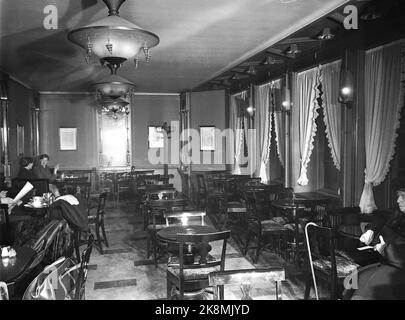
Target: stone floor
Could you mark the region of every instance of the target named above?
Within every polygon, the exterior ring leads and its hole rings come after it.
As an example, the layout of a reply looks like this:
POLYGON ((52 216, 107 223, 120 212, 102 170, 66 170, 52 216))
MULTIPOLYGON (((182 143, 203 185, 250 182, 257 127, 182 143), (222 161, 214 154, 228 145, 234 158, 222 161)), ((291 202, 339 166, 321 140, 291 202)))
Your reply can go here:
MULTIPOLYGON (((166 299, 166 264, 163 258, 156 269, 151 260, 146 260, 146 235, 143 229, 143 223, 141 214, 135 210, 135 205, 128 200, 117 205, 112 202, 107 203, 105 223, 109 247, 105 249, 102 255, 95 248, 91 255, 86 288, 86 299, 91 300, 145 300, 166 299)), ((251 260, 255 250, 249 250, 247 257, 243 256, 235 241, 231 240, 228 244, 226 251, 225 270, 238 269, 244 269, 275 266, 284 266, 286 270, 286 279, 282 287, 282 299, 287 300, 296 300, 303 299, 304 281, 303 272, 296 266, 286 262, 276 254, 266 251, 261 254, 258 263, 254 265, 251 260)), ((275 287, 269 288, 253 288, 251 294, 257 299, 275 299, 275 287)), ((240 299, 240 288, 231 288, 225 296, 226 299, 240 299)), ((219 254, 214 246, 212 255, 219 254)), ((213 219, 208 218, 207 224, 211 224, 213 219)))

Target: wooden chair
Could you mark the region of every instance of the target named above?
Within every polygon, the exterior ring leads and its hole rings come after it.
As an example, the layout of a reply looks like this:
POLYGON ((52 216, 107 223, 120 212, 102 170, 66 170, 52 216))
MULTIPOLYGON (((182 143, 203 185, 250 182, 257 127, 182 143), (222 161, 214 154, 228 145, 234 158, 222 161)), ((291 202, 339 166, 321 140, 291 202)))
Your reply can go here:
POLYGON ((353 273, 359 266, 355 262, 340 254, 340 252, 335 250, 334 240, 332 230, 331 228, 319 226, 312 222, 306 225, 305 230, 309 267, 312 272, 308 272, 305 291, 304 295, 304 299, 308 299, 312 285, 314 286, 317 299, 319 299, 318 289, 316 282, 316 278, 322 279, 328 283, 330 290, 330 299, 334 300, 338 298, 343 290, 339 290, 339 286, 342 286, 345 278, 353 273))
POLYGON ((205 234, 178 234, 177 238, 179 253, 178 264, 168 264, 167 271, 167 298, 172 299, 175 295, 181 300, 183 300, 188 292, 194 292, 202 290, 209 286, 209 282, 208 277, 209 273, 217 271, 223 271, 225 264, 225 257, 227 240, 230 236, 230 230, 205 234), (192 245, 198 245, 200 248, 199 256, 195 260, 193 264, 185 264, 184 258, 186 253, 184 249, 192 245), (208 254, 209 243, 214 242, 215 241, 222 241, 222 247, 220 259, 216 260, 212 256, 208 254))
POLYGON ((198 174, 196 175, 197 183, 197 200, 199 208, 206 209, 207 205, 207 188, 204 174, 198 174))
POLYGON ((164 213, 173 211, 173 208, 177 208, 177 210, 181 210, 185 208, 188 202, 187 199, 174 199, 166 200, 160 199, 162 200, 152 200, 148 201, 145 221, 147 234, 147 260, 152 254, 155 267, 157 268, 158 256, 158 248, 162 249, 157 241, 157 232, 162 229, 166 227, 166 220, 164 217, 164 213))
POLYGON ((88 266, 94 242, 94 237, 91 233, 88 238, 87 245, 86 249, 82 252, 79 272, 76 281, 74 300, 85 300, 85 286, 87 278, 88 268, 88 266))
POLYGON ((98 185, 98 189, 100 194, 106 192, 113 197, 113 200, 115 200, 115 177, 114 173, 102 172, 99 175, 98 185))
POLYGON ((100 253, 103 254, 102 242, 104 241, 106 246, 109 247, 109 246, 105 230, 104 220, 105 212, 105 206, 106 200, 110 192, 102 192, 99 196, 97 208, 90 208, 88 211, 88 224, 93 225, 94 223, 96 236, 97 246, 96 246, 100 253), (101 229, 103 238, 100 236, 100 227, 101 229), (92 209, 96 209, 95 214, 94 214, 92 209))
POLYGON ((116 190, 115 188, 116 194, 116 200, 118 204, 120 199, 120 194, 124 192, 129 193, 133 190, 133 185, 135 181, 135 179, 134 174, 128 173, 118 173, 116 176, 116 190))
POLYGON ((214 295, 213 300, 225 300, 224 287, 232 287, 239 286, 241 295, 241 300, 254 300, 251 296, 251 290, 258 287, 261 288, 265 287, 267 289, 275 285, 275 294, 276 300, 282 300, 282 286, 281 288, 282 281, 285 281, 285 271, 283 267, 279 268, 253 269, 230 270, 219 272, 214 272, 209 274, 209 285, 213 287, 214 295))
POLYGON ((257 239, 255 256, 252 262, 257 263, 261 250, 267 246, 270 246, 277 253, 285 257, 285 252, 287 240, 287 229, 285 226, 285 220, 281 217, 273 217, 271 218, 263 214, 258 208, 260 200, 265 201, 267 194, 265 191, 261 192, 251 189, 243 191, 243 196, 247 204, 248 211, 245 224, 246 236, 244 252, 245 256, 249 248, 250 241, 252 237, 257 239), (265 244, 264 240, 268 237, 271 238, 269 242, 265 244))

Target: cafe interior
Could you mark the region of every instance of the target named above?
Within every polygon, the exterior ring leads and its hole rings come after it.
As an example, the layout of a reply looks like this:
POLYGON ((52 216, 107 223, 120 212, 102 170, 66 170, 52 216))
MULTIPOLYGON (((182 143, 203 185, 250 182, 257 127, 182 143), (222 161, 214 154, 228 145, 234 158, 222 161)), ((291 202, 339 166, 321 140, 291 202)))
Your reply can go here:
POLYGON ((1 129, 0 300, 294 300, 405 299, 405 138, 404 96, 405 76, 405 0, 228 0, 222 1, 92 0, 15 0, 0 2, 0 123, 1 129))

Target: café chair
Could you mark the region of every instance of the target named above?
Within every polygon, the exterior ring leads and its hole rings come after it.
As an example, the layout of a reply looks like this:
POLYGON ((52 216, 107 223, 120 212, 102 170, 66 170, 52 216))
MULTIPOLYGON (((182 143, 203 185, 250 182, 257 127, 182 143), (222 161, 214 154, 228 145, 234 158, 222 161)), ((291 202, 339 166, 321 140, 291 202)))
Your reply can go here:
POLYGON ((353 274, 359 267, 359 265, 335 249, 333 234, 331 228, 327 227, 322 227, 310 221, 305 227, 305 236, 308 258, 308 262, 310 270, 307 275, 304 297, 306 301, 309 297, 312 286, 314 288, 317 301, 319 298, 317 283, 317 278, 327 282, 330 292, 330 299, 333 300, 338 299, 343 291, 343 283, 345 278, 353 274))
POLYGON ((98 189, 100 194, 106 192, 113 197, 113 200, 115 200, 115 178, 114 173, 102 172, 99 174, 98 189))
POLYGON ((96 247, 101 254, 103 254, 102 242, 105 242, 106 247, 109 247, 109 245, 105 230, 104 220, 105 212, 105 208, 106 200, 110 192, 104 192, 99 195, 98 204, 96 208, 90 208, 88 211, 88 225, 94 225, 96 235, 96 239, 97 245, 96 247), (102 238, 100 232, 100 228, 102 233, 102 238), (92 210, 95 209, 95 212, 92 210))
POLYGON ((87 278, 88 270, 88 266, 94 243, 94 237, 91 233, 88 238, 87 245, 86 249, 82 252, 81 257, 80 268, 78 273, 78 277, 76 280, 74 299, 75 300, 85 300, 85 286, 87 278))
MULTIPOLYGON (((240 300, 254 300, 252 296, 252 291, 254 292, 256 288, 263 290, 263 289, 268 290, 274 286, 275 286, 275 296, 276 300, 282 300, 282 281, 285 281, 285 271, 284 267, 271 267, 273 268, 255 269, 228 270, 220 272, 213 272, 209 274, 209 285, 213 287, 213 300, 225 300, 225 296, 224 291, 225 287, 232 288, 239 287, 240 291, 240 300)), ((232 300, 236 299, 232 295, 232 300)))
POLYGON ((165 199, 153 200, 148 201, 145 220, 147 235, 147 260, 152 254, 155 267, 157 268, 158 254, 158 249, 163 249, 163 247, 158 243, 157 238, 157 232, 166 227, 167 225, 166 219, 164 217, 164 212, 169 212, 182 210, 186 207, 188 202, 187 199, 178 199, 174 199, 166 200, 165 199))
POLYGON ((267 217, 260 213, 258 209, 258 200, 260 192, 252 190, 246 190, 243 195, 247 205, 247 214, 245 223, 246 237, 244 250, 243 252, 246 257, 252 237, 257 239, 256 246, 256 250, 253 263, 257 263, 261 250, 268 246, 281 256, 285 256, 285 250, 287 246, 287 233, 288 229, 285 225, 285 220, 281 217, 267 217), (266 238, 270 238, 270 242, 265 243, 266 238))
POLYGON ((130 173, 118 173, 116 177, 116 200, 118 204, 120 200, 120 194, 126 192, 124 193, 129 193, 134 189, 132 189, 134 181, 134 177, 135 176, 130 173))
POLYGON ((230 236, 230 230, 212 233, 202 234, 177 234, 178 250, 178 263, 168 263, 167 272, 167 300, 175 298, 182 300, 191 293, 203 290, 210 286, 208 276, 211 272, 220 271, 224 271, 225 263, 225 257, 227 241, 230 236), (217 260, 208 253, 210 243, 216 241, 222 241, 221 257, 217 260), (186 264, 185 257, 190 255, 187 249, 193 246, 198 247, 198 253, 191 258, 195 261, 190 264, 186 264))

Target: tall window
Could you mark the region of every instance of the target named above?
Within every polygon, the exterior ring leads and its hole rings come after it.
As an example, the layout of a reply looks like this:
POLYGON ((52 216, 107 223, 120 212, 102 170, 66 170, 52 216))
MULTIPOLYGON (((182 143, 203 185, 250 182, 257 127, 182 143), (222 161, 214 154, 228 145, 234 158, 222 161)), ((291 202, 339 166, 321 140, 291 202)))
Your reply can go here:
POLYGON ((99 114, 98 122, 99 130, 99 167, 106 168, 117 168, 128 167, 131 165, 130 134, 130 114, 126 114, 120 115, 115 119, 108 114, 99 114))

